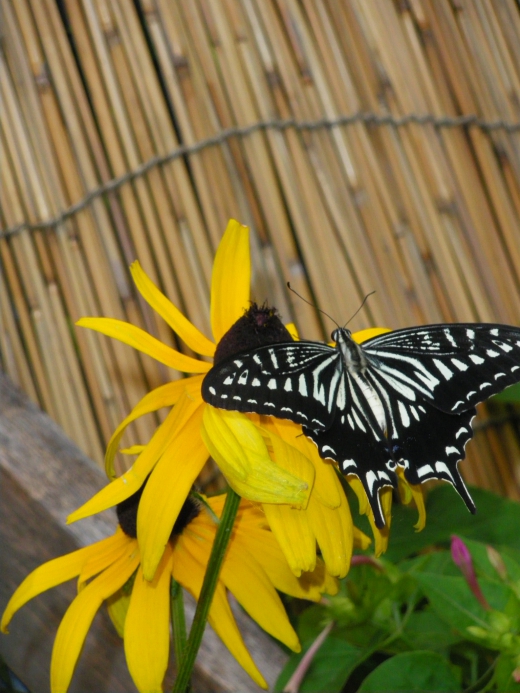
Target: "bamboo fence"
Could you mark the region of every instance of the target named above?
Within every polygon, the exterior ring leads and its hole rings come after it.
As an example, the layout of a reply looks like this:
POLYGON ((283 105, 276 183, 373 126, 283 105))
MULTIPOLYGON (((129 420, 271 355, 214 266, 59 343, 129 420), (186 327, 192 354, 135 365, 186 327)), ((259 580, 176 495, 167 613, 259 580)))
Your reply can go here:
MULTIPOLYGON (((378 324, 395 328, 428 322, 485 321, 520 324, 520 9, 513 0, 190 0, 0 0, 3 13, 0 223, 0 365, 38 403, 100 464, 106 442, 119 422, 149 389, 178 376, 126 346, 73 325, 81 315, 102 315, 132 321, 167 343, 186 349, 138 296, 127 268, 136 257, 160 288, 209 336, 209 286, 213 253, 230 216, 251 226, 254 296, 277 306, 286 320, 294 320, 305 338, 321 339, 332 329, 313 308, 286 291, 286 282, 342 323, 353 314, 368 291, 377 291, 351 324, 352 330, 378 324)), ((482 406, 464 472, 468 481, 520 499, 520 449, 516 414, 506 408, 491 412, 482 406)), ((125 439, 128 444, 147 441, 157 422, 152 416, 134 423, 125 439)))

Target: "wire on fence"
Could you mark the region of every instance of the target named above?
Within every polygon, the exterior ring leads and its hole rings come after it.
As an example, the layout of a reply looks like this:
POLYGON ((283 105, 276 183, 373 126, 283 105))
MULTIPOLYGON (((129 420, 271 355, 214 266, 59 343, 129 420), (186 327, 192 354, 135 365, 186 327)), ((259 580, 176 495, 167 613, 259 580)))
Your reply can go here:
POLYGON ((259 131, 276 130, 281 131, 292 128, 299 131, 311 131, 361 123, 378 126, 387 125, 398 127, 410 124, 429 125, 439 128, 466 127, 477 127, 485 131, 503 130, 509 133, 520 131, 520 122, 511 122, 500 120, 488 121, 475 115, 451 116, 435 116, 431 114, 410 114, 400 117, 378 114, 371 112, 362 112, 339 116, 335 118, 324 118, 311 121, 298 121, 294 119, 275 119, 264 121, 259 121, 247 126, 224 129, 215 135, 189 145, 181 145, 168 153, 152 157, 141 165, 119 177, 110 180, 91 191, 80 200, 63 211, 58 215, 47 220, 33 223, 24 222, 15 226, 0 231, 0 238, 11 237, 23 231, 48 230, 58 226, 82 210, 99 197, 115 191, 125 184, 144 175, 152 169, 166 164, 181 157, 197 153, 209 147, 223 143, 233 137, 244 137, 259 131))

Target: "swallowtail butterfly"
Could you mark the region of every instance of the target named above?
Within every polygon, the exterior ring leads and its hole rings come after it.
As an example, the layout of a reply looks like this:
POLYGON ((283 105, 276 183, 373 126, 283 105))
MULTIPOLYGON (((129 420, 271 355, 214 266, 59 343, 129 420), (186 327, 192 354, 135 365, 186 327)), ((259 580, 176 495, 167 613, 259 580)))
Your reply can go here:
POLYGON ((367 494, 378 526, 383 527, 385 522, 379 499, 379 489, 385 486, 397 487, 396 466, 403 465, 408 483, 417 484, 432 479, 442 479, 452 483, 471 512, 475 512, 474 503, 457 468, 458 462, 463 459, 465 446, 472 436, 471 422, 476 413, 475 405, 520 380, 520 328, 495 324, 438 324, 402 329, 376 336, 358 345, 347 328, 338 328, 331 334, 336 346, 310 341, 279 341, 228 356, 210 370, 203 381, 202 394, 205 401, 218 408, 285 418, 303 426, 303 432, 316 443, 321 457, 334 460, 345 475, 353 474, 359 477, 367 494))

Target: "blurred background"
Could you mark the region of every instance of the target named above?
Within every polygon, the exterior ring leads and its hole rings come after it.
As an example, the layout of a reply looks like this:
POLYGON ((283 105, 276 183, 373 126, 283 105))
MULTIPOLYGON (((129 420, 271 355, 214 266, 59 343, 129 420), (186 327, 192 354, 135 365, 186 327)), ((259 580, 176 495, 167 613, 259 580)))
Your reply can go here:
MULTIPOLYGON (((132 284, 127 266, 136 258, 165 294, 209 337, 209 289, 213 255, 230 216, 251 227, 254 299, 271 303, 309 339, 326 339, 334 325, 286 289, 286 282, 343 325, 369 291, 377 291, 349 326, 354 330, 374 325, 396 328, 430 322, 475 321, 520 324, 520 9, 516 1, 442 0, 2 0, 1 69, 0 366, 92 458, 102 465, 105 444, 116 426, 148 390, 181 375, 114 341, 73 325, 80 316, 105 316, 128 320, 183 351, 188 350, 142 300, 132 284)), ((463 472, 470 482, 520 500, 520 424, 515 404, 482 405, 463 472)), ((122 443, 146 443, 158 423, 151 415, 131 426, 122 443)))

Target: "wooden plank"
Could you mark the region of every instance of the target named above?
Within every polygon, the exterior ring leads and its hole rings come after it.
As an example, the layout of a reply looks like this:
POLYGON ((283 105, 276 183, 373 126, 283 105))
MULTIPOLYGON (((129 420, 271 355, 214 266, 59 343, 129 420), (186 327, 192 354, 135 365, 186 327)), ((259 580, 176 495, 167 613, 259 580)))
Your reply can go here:
MULTIPOLYGON (((0 612, 4 609, 11 594, 29 572, 43 562, 111 535, 116 525, 114 513, 110 511, 69 526, 64 525, 66 516, 84 502, 105 484, 104 474, 65 435, 61 429, 23 394, 0 371, 0 481, 1 485, 0 526, 1 565, 0 612)), ((12 620, 9 635, 0 635, 0 655, 33 693, 48 691, 50 659, 55 632, 65 610, 76 594, 73 580, 39 596, 20 610, 12 620)), ((70 693, 91 692, 129 693, 136 690, 126 669, 122 642, 116 633, 105 611, 101 609, 93 623, 70 688, 70 693)), ((194 691, 261 691, 239 666, 212 630, 207 628, 194 677, 194 691)), ((274 682, 286 659, 281 650, 240 609, 234 609, 238 625, 255 660, 270 684, 274 682)), ((188 621, 193 617, 194 603, 188 599, 188 621)), ((167 686, 171 684, 174 674, 173 665, 167 676, 167 686)))

